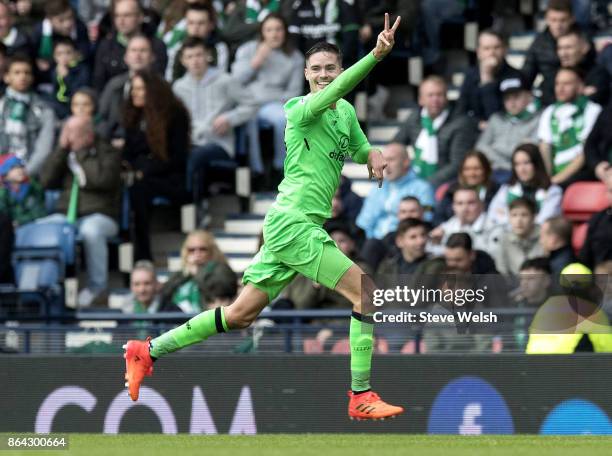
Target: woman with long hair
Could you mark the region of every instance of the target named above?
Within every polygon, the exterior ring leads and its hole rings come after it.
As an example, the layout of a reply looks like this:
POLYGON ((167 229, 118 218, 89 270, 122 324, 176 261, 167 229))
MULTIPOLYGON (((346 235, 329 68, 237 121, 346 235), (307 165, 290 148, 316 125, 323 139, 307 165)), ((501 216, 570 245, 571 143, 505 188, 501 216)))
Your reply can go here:
POLYGON ((561 214, 562 189, 557 185, 552 184, 541 155, 536 144, 526 143, 518 146, 513 153, 511 158, 512 166, 512 173, 510 181, 501 187, 491 202, 488 212, 488 223, 492 225, 504 225, 508 224, 509 205, 513 200, 522 197, 532 200, 536 205, 538 211, 535 219, 536 223, 540 225, 548 219, 561 214))
POLYGON ((131 78, 130 94, 124 107, 123 125, 125 130, 125 144, 123 150, 124 166, 133 174, 133 182, 129 189, 130 202, 133 215, 133 228, 135 251, 135 260, 152 259, 149 235, 149 220, 151 213, 151 203, 155 197, 163 197, 168 199, 174 204, 180 204, 187 199, 185 175, 189 145, 190 119, 187 110, 173 93, 169 84, 156 74, 148 70, 142 70, 135 73, 131 78))
POLYGON ((273 168, 279 175, 282 171, 286 152, 284 141, 284 132, 286 120, 283 106, 288 100, 301 94, 303 86, 303 78, 304 58, 300 52, 293 48, 289 39, 287 21, 279 13, 269 13, 261 23, 258 40, 249 41, 238 48, 235 61, 232 66, 232 73, 253 93, 259 106, 257 116, 247 124, 249 140, 251 170, 256 174, 263 174, 264 170, 261 154, 259 130, 262 125, 273 127, 274 143, 274 153, 273 168))
POLYGON ((450 184, 442 199, 436 206, 433 224, 436 226, 452 217, 453 213, 452 205, 454 192, 461 187, 472 187, 477 189, 480 198, 484 205, 484 209, 487 209, 492 199, 500 187, 493 178, 491 165, 485 154, 477 150, 471 150, 466 153, 459 167, 458 176, 457 180, 450 184))
POLYGON ((214 236, 209 231, 197 230, 190 233, 185 239, 181 248, 181 261, 182 269, 171 276, 160 291, 161 296, 162 308, 171 308, 175 306, 187 313, 201 312, 226 300, 229 302, 235 295, 237 290, 237 277, 229 266, 225 257, 216 243, 214 236))

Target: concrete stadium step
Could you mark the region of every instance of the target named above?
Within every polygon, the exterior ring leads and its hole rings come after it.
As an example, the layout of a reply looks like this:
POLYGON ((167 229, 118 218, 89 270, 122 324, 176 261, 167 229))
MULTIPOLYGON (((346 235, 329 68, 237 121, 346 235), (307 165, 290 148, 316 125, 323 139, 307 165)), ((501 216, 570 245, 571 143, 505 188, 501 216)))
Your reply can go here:
POLYGON ((396 121, 387 121, 374 123, 376 122, 371 123, 369 127, 367 136, 370 142, 382 143, 385 144, 391 141, 395 136, 401 127, 401 123, 396 121))
POLYGON ((276 192, 261 192, 251 195, 251 213, 259 215, 265 215, 268 211, 274 202, 276 198, 277 194, 276 192))
POLYGON ((515 68, 521 70, 524 65, 526 58, 526 53, 524 52, 515 51, 513 52, 509 52, 506 57, 506 60, 509 65, 515 68))
POLYGON ((259 235, 262 229, 265 216, 256 214, 236 214, 234 215, 230 215, 226 218, 224 226, 224 232, 227 234, 259 235))
POLYGON ((368 179, 368 173, 367 166, 363 164, 359 164, 351 161, 347 161, 344 165, 342 171, 342 175, 352 180, 359 179, 368 179))
POLYGON ((527 51, 530 47, 535 39, 537 33, 533 32, 514 33, 509 39, 509 51, 527 51))
MULTIPOLYGON (((226 257, 230 267, 235 273, 240 275, 244 272, 251 262, 254 256, 251 254, 228 254, 226 257)), ((173 273, 181 270, 181 259, 179 253, 177 252, 167 257, 167 277, 173 273)))
POLYGON ((217 244, 222 252, 227 255, 232 254, 238 254, 253 255, 257 252, 259 244, 259 236, 255 235, 248 235, 228 234, 224 232, 215 233, 215 237, 217 244))

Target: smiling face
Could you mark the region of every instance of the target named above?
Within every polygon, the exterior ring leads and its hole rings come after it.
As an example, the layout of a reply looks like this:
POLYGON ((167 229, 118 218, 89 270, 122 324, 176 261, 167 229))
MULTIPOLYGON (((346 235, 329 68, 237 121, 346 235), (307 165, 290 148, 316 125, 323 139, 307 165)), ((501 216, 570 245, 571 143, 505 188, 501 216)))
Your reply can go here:
POLYGON ((337 55, 330 52, 316 52, 309 57, 306 63, 305 73, 305 77, 309 84, 311 93, 315 93, 323 89, 337 77, 339 76, 343 69, 337 55))

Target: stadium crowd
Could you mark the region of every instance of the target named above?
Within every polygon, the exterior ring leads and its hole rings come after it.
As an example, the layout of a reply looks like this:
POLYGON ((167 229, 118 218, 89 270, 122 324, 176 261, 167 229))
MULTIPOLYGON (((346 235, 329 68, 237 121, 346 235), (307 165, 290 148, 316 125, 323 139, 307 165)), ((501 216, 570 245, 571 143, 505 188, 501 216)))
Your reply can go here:
MULTIPOLYGON (((108 287, 109 254, 106 240, 119 235, 134 242, 134 266, 130 284, 133 298, 124 310, 137 313, 176 310, 195 312, 230 302, 237 290, 237 277, 209 231, 197 230, 186 237, 181 249, 181 268, 162 285, 157 283, 150 238, 153 201, 161 197, 176 206, 205 197, 221 163, 242 163, 249 166, 254 187, 263 180, 266 165, 261 143, 261 128, 272 128, 272 185, 281 181, 285 154, 283 103, 304 93, 304 53, 318 40, 337 42, 343 52, 345 69, 372 47, 386 10, 402 16, 396 52, 370 75, 362 88, 368 95, 368 120, 383 120, 390 86, 412 56, 422 57, 426 74, 418 86, 417 107, 382 151, 388 164, 382 189, 375 189, 363 200, 352 191, 350 179, 344 178, 334 200, 332 217, 325 226, 342 251, 372 274, 455 272, 508 275, 559 272, 577 260, 598 273, 612 274, 612 38, 594 43, 593 36, 611 32, 609 2, 594 0, 550 0, 543 5, 543 27, 527 50, 521 70, 508 64, 506 31, 518 20, 525 30, 535 27, 534 15, 518 15, 520 1, 492 2, 445 0, 319 0, 44 0, 0 1, 0 226, 0 283, 14 282, 10 255, 15 231, 28 224, 66 221, 75 225, 84 247, 87 282, 79 294, 79 305, 87 306, 108 287), (472 65, 466 68, 457 101, 449 101, 442 29, 445 23, 464 23, 471 17, 481 24, 472 65), (592 216, 580 249, 571 243, 574 226, 562 213, 563 194, 573 183, 588 181, 606 185, 610 206, 592 216), (51 209, 45 197, 53 188, 61 192, 51 209), (131 211, 128 227, 119 222, 125 206, 131 211)), ((311 308, 350 307, 344 298, 301 277, 284 292, 277 308, 311 308)), ((544 302, 547 287, 535 287, 526 280, 515 299, 531 306, 544 302)))

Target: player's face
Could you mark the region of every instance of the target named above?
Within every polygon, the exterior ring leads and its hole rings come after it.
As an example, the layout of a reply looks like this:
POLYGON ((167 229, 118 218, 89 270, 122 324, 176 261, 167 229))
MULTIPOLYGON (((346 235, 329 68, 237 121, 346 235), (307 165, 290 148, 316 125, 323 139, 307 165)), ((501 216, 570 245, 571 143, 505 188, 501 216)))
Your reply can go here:
POLYGON ((317 52, 309 57, 308 61, 306 62, 305 75, 306 80, 308 81, 311 93, 315 93, 325 88, 342 72, 343 68, 342 68, 337 55, 329 52, 317 52))

